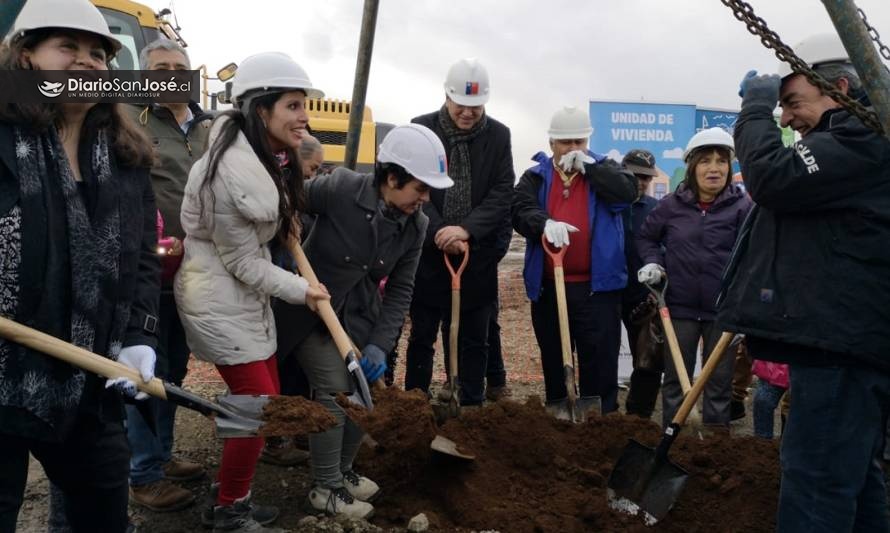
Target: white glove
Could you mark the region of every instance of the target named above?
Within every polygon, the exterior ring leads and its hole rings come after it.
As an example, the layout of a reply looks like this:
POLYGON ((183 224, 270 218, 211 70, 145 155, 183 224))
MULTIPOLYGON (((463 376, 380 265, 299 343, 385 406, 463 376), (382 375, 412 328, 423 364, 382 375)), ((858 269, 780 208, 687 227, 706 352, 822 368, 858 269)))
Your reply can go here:
POLYGON ((664 268, 655 263, 649 263, 642 267, 638 272, 638 281, 643 284, 652 285, 658 284, 663 278, 665 274, 664 268))
MULTIPOLYGON (((154 349, 146 345, 135 345, 122 348, 118 357, 118 362, 134 370, 138 371, 144 382, 148 382, 154 378, 154 371, 157 357, 154 349)), ((130 379, 123 377, 118 378, 110 379, 106 381, 105 389, 114 386, 123 394, 129 397, 133 397, 137 400, 143 400, 149 396, 143 392, 137 392, 136 384, 130 379)))
POLYGON ((551 219, 547 219, 545 223, 544 234, 547 240, 557 248, 560 248, 569 244, 569 233, 579 231, 577 228, 569 224, 551 219))
POLYGON ((583 175, 585 173, 584 164, 591 164, 595 163, 595 160, 582 150, 574 150, 562 156, 559 162, 560 167, 566 172, 580 171, 583 175))

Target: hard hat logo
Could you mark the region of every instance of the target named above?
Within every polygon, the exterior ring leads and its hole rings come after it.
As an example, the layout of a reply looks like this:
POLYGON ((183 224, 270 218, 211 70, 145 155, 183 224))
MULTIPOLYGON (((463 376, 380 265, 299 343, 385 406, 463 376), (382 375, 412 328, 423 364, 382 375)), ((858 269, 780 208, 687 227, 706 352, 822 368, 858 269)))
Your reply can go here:
POLYGON ((486 68, 475 58, 466 58, 458 61, 449 68, 444 85, 446 94, 451 100, 460 105, 469 107, 482 106, 488 101, 490 89, 489 78, 486 68))
POLYGON ((440 173, 447 173, 447 164, 446 159, 444 155, 440 155, 439 158, 439 169, 440 173))

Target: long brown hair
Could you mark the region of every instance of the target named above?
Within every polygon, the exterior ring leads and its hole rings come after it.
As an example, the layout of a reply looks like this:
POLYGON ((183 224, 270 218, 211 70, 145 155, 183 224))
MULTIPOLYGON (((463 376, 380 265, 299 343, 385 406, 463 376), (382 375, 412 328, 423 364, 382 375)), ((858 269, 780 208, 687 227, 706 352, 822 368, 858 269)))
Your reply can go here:
MULTIPOLYGON (((90 109, 83 124, 81 134, 86 138, 92 132, 102 129, 107 129, 116 158, 123 166, 146 167, 151 166, 153 157, 148 139, 120 109, 123 104, 111 103, 98 103, 90 109)), ((35 134, 42 134, 52 127, 60 127, 64 119, 61 105, 52 103, 26 104, 5 102, 0 104, 0 121, 14 124, 35 134)), ((26 50, 32 50, 45 40, 59 33, 59 28, 41 28, 28 32, 23 36, 0 48, 0 70, 25 70, 21 62, 22 53, 26 50)))
POLYGON ((695 149, 691 154, 687 164, 685 178, 683 182, 689 190, 693 192, 697 199, 699 196, 699 190, 695 175, 695 168, 704 158, 714 153, 716 153, 725 158, 730 162, 725 184, 717 194, 718 197, 730 184, 732 180, 732 158, 729 149, 722 146, 709 145, 695 149))
POLYGON ((304 207, 303 184, 304 179, 300 162, 297 153, 291 148, 285 149, 287 162, 282 166, 269 144, 266 128, 257 112, 259 108, 271 110, 285 92, 277 92, 249 99, 249 108, 245 111, 231 110, 220 115, 227 118, 213 144, 208 151, 208 162, 206 171, 200 187, 199 206, 202 217, 205 209, 203 191, 207 191, 211 204, 215 201, 212 189, 212 184, 216 177, 219 164, 224 154, 234 143, 239 133, 243 133, 257 157, 274 181, 279 194, 279 215, 280 225, 277 237, 281 244, 287 245, 289 237, 299 237, 299 222, 297 214, 304 207))

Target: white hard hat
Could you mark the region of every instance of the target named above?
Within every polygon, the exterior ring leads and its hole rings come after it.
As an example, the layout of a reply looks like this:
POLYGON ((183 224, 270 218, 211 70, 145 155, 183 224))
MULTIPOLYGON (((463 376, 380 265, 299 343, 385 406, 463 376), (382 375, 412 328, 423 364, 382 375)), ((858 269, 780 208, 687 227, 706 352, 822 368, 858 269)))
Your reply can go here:
POLYGON ((385 136, 379 148, 376 160, 381 163, 393 163, 402 167, 411 175, 433 188, 440 189, 451 187, 455 182, 447 175, 447 160, 444 147, 440 139, 429 128, 416 124, 409 124, 394 128, 385 136))
POLYGON ((709 146, 720 146, 726 148, 730 151, 730 158, 734 157, 734 145, 732 136, 725 130, 717 127, 702 130, 695 134, 689 141, 683 155, 684 162, 688 162, 688 159, 692 152, 698 148, 709 146))
POLYGON ((565 106, 554 113, 551 119, 548 134, 551 139, 578 139, 587 138, 591 135, 593 131, 588 114, 582 110, 574 106, 565 106))
MULTIPOLYGON (((793 47, 795 54, 812 68, 818 65, 828 63, 850 63, 849 57, 838 35, 829 33, 816 34, 806 38, 793 47)), ((782 79, 793 74, 790 64, 784 61, 779 62, 778 74, 782 79)))
POLYGON ((21 10, 9 35, 12 40, 18 39, 28 31, 45 28, 59 28, 76 30, 92 33, 103 39, 115 54, 121 47, 121 43, 110 31, 107 23, 99 10, 89 0, 27 0, 21 10))
POLYGON ((279 52, 265 52, 249 56, 239 65, 234 78, 232 88, 232 100, 236 106, 241 107, 244 95, 251 91, 262 89, 271 92, 280 92, 280 90, 303 90, 309 98, 323 98, 324 92, 314 88, 305 70, 286 54, 279 52))
POLYGON ((454 63, 449 69, 444 85, 446 95, 457 104, 467 106, 480 106, 486 104, 490 95, 490 86, 488 73, 485 67, 475 58, 466 58, 454 63))

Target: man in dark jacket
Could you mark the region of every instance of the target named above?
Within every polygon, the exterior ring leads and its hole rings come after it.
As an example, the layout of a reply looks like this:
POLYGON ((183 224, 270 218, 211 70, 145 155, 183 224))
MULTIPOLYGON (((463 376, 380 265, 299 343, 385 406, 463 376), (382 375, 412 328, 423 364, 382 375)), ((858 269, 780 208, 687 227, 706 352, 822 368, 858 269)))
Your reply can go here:
MULTIPOLYGON (((643 418, 651 418, 661 383, 661 368, 664 360, 659 360, 661 343, 656 342, 656 332, 660 332, 660 324, 656 317, 655 304, 649 290, 631 274, 626 287, 622 292, 621 319, 626 329, 633 363, 633 368, 625 407, 627 414, 633 414, 643 418)), ((634 243, 634 235, 638 234, 647 216, 656 206, 657 200, 646 193, 654 176, 658 175, 655 156, 647 150, 635 149, 629 151, 622 160, 623 167, 634 174, 638 181, 638 197, 624 213, 625 251, 628 273, 636 272, 644 265, 634 243)))
MULTIPOLYGON (((190 352, 175 304, 172 286, 174 269, 183 254, 182 242, 185 237, 180 221, 180 211, 185 186, 191 166, 205 151, 211 117, 193 102, 156 104, 145 106, 127 106, 125 110, 153 143, 155 158, 151 171, 152 184, 160 214, 163 220, 165 252, 161 259, 164 266, 160 298, 156 376, 179 386, 185 378, 190 352)), ((144 402, 145 407, 138 411, 132 404, 127 406, 127 434, 131 449, 130 496, 132 502, 156 512, 177 510, 193 502, 195 497, 192 492, 172 482, 192 480, 205 475, 201 465, 176 457, 172 453, 176 405, 152 397, 144 402), (146 422, 143 416, 151 416, 153 420, 146 422)), ((175 41, 160 39, 148 44, 140 54, 141 67, 147 70, 189 70, 191 65, 185 50, 175 41)))
MULTIPOLYGON (((485 114, 484 104, 488 101, 489 83, 486 69, 476 59, 463 59, 454 64, 449 71, 445 85, 446 101, 440 110, 416 118, 412 121, 430 128, 442 140, 448 154, 449 172, 456 184, 451 189, 431 191, 431 201, 423 207, 430 220, 418 269, 410 313, 412 327, 407 351, 405 389, 429 390, 433 367, 434 345, 441 321, 450 326, 450 277, 443 260, 443 254, 457 255, 462 246, 469 246, 469 261, 462 277, 459 347, 460 402, 464 405, 480 405, 484 399, 484 380, 487 364, 489 323, 497 297, 497 264, 501 256, 498 246, 500 232, 509 218, 511 190, 514 180, 509 128, 485 114)), ((445 336, 445 353, 449 349, 445 336)))
MULTIPOLYGON (((784 77, 747 75, 742 84, 742 108, 733 134, 747 188, 757 205, 746 223, 728 272, 718 319, 725 330, 744 333, 752 358, 789 363, 791 404, 782 444, 782 475, 777 524, 778 531, 888 531, 888 505, 879 461, 890 404, 890 233, 890 143, 800 74, 789 73, 784 77), (785 148, 771 112, 778 100, 782 108, 781 124, 800 132, 801 140, 785 148)), ((809 65, 839 91, 865 103, 861 83, 836 36, 815 36, 794 48, 809 65)))
POLYGON ((561 408, 569 396, 565 385, 556 301, 553 262, 545 256, 541 238, 543 234, 555 248, 569 246, 564 259, 565 287, 571 340, 578 353, 580 398, 600 397, 603 414, 617 410, 617 385, 621 292, 627 281, 622 213, 637 196, 637 182, 633 175, 610 160, 587 151, 587 142, 592 131, 588 115, 581 109, 567 106, 554 114, 549 132, 553 158, 539 152, 533 159, 539 163, 524 173, 515 189, 512 207, 513 227, 527 239, 524 274, 526 292, 532 303, 532 322, 540 349, 545 382, 546 402, 559 416, 567 411, 561 408))

